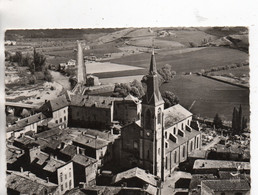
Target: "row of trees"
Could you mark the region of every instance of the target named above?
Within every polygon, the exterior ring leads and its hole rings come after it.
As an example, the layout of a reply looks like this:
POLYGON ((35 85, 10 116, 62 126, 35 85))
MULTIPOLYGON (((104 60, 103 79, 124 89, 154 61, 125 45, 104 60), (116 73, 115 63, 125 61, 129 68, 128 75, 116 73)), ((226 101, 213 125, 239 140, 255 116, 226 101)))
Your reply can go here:
MULTIPOLYGON (((248 128, 247 127, 247 122, 248 122, 247 118, 243 116, 242 112, 242 108, 240 104, 239 109, 238 109, 235 107, 234 106, 232 117, 232 133, 240 135, 239 134, 243 133, 244 129, 248 128)), ((218 129, 223 128, 223 122, 221 118, 218 114, 216 114, 213 121, 213 124, 217 130, 218 129)))
POLYGON ((241 134, 246 127, 247 129, 247 118, 243 116, 242 115, 242 109, 241 104, 239 108, 240 109, 238 109, 234 107, 233 111, 232 122, 232 128, 233 134, 241 134))
MULTIPOLYGON (((35 47, 32 54, 28 53, 27 52, 24 56, 20 51, 18 51, 13 55, 7 52, 6 55, 6 60, 9 60, 10 62, 14 62, 18 64, 18 66, 23 67, 28 67, 31 73, 32 74, 30 78, 28 79, 30 84, 34 84, 37 78, 43 78, 47 81, 52 81, 52 77, 48 70, 46 66, 46 57, 41 53, 36 51, 35 47)), ((21 76, 25 76, 23 73, 21 76)))

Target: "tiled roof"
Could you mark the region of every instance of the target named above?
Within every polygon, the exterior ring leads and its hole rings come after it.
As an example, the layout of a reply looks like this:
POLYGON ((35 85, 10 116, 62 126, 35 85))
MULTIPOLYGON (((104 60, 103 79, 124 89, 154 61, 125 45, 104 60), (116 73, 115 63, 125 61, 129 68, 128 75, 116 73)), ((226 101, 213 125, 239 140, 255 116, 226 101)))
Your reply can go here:
POLYGON ((114 176, 113 179, 112 183, 116 183, 121 181, 125 179, 129 179, 134 178, 136 177, 153 186, 157 186, 157 179, 156 181, 155 176, 149 173, 146 173, 146 171, 137 167, 130 169, 126 171, 120 173, 114 176))
POLYGON ((37 114, 21 119, 15 122, 17 124, 15 124, 11 126, 6 128, 6 132, 18 131, 23 129, 25 127, 31 124, 39 122, 47 118, 44 114, 40 113, 37 113, 37 114))
POLYGON ((71 157, 73 157, 76 153, 76 146, 72 145, 68 145, 59 152, 66 155, 67 155, 71 157))
POLYGON ((236 179, 238 180, 205 180, 201 182, 215 192, 236 191, 248 191, 250 190, 250 186, 248 182, 246 180, 242 180, 236 179))
POLYGON ((86 156, 84 155, 76 154, 72 159, 72 161, 85 167, 86 167, 96 162, 97 162, 97 160, 86 156))
POLYGON ((40 113, 37 113, 37 114, 24 118, 20 120, 16 121, 16 124, 21 127, 24 127, 31 124, 36 123, 42 120, 47 118, 44 114, 40 113))
POLYGON ((179 104, 178 104, 164 110, 165 127, 165 129, 169 128, 170 127, 187 118, 193 115, 191 113, 179 104))
POLYGON ((64 162, 60 160, 55 159, 51 157, 50 159, 46 161, 46 165, 43 167, 43 171, 44 170, 51 172, 54 172, 60 167, 66 164, 64 163, 66 162, 64 162))
POLYGON ((238 178, 243 179, 248 179, 246 180, 250 181, 250 176, 249 174, 245 174, 237 173, 236 171, 232 172, 234 171, 219 171, 219 178, 222 179, 240 179, 238 178))
POLYGON ((205 150, 195 150, 191 152, 188 156, 189 157, 196 158, 200 158, 198 159, 204 158, 202 159, 206 158, 207 154, 207 151, 205 150))
POLYGON ((110 143, 106 141, 101 139, 96 138, 83 135, 82 135, 78 137, 73 141, 79 143, 86 146, 96 149, 100 149, 108 145, 110 143))
POLYGON ((55 99, 51 100, 49 100, 51 108, 52 108, 52 111, 56 111, 65 107, 68 106, 68 102, 64 94, 63 96, 61 96, 55 99))
POLYGON ((47 189, 53 192, 54 191, 56 190, 58 186, 57 185, 46 181, 35 176, 30 173, 29 175, 29 177, 27 172, 23 172, 23 173, 12 171, 8 171, 7 174, 7 188, 20 192, 22 194, 41 194, 39 193, 43 191, 41 190, 47 189))
POLYGON ((248 162, 241 162, 233 161, 215 160, 203 160, 197 159, 194 164, 193 169, 211 169, 226 168, 230 168, 235 169, 239 166, 242 168, 240 169, 249 170, 250 170, 250 163, 248 162))
POLYGON ((102 108, 110 108, 112 104, 117 98, 113 97, 99 96, 79 95, 71 95, 71 101, 70 105, 75 106, 93 107, 102 108))
POLYGON ((47 138, 51 137, 55 135, 58 135, 63 131, 58 128, 52 128, 54 129, 47 130, 42 132, 35 135, 35 137, 40 138, 47 138))
POLYGON ((44 164, 49 157, 49 155, 41 151, 40 152, 37 157, 33 162, 41 166, 42 165, 44 164))
POLYGON ((197 187, 199 185, 200 185, 202 180, 206 180, 210 179, 209 180, 213 179, 217 179, 217 177, 213 174, 193 174, 192 177, 189 187, 189 189, 193 189, 197 187))

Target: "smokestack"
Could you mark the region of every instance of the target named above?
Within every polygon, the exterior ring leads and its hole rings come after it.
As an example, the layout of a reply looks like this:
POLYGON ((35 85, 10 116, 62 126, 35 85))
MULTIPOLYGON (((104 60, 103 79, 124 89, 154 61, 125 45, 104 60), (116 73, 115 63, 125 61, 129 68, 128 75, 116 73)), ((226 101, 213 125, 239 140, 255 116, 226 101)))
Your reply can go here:
POLYGON ((46 180, 48 184, 49 182, 49 177, 46 177, 46 180))
POLYGON ((79 154, 79 147, 77 145, 76 150, 76 154, 79 154))
POLYGON ((23 167, 20 167, 20 172, 23 173, 23 167))
POLYGON ((77 59, 78 73, 77 77, 78 83, 85 84, 86 84, 86 67, 84 62, 83 55, 82 43, 79 41, 77 41, 78 48, 77 51, 77 59))

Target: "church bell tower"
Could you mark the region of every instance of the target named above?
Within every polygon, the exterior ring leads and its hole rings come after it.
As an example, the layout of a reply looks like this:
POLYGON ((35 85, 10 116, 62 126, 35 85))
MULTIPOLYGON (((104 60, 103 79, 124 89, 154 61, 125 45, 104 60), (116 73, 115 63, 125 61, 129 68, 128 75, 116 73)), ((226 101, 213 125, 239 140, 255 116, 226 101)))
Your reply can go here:
POLYGON ((143 166, 146 170, 148 170, 153 174, 162 178, 163 176, 162 172, 163 157, 164 153, 163 136, 163 120, 164 102, 162 98, 161 94, 159 90, 158 76, 155 59, 154 50, 152 52, 149 71, 148 75, 146 80, 147 90, 142 102, 142 116, 141 125, 143 129, 143 134, 141 158, 143 166))

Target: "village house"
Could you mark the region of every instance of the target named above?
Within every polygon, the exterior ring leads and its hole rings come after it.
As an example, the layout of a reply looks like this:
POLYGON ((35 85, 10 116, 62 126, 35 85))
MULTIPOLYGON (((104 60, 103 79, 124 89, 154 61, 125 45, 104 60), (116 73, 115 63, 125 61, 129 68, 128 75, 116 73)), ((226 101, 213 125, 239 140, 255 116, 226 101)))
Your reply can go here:
POLYGON ((158 178, 151 174, 146 172, 146 171, 137 167, 136 167, 120 173, 119 173, 113 177, 112 181, 112 185, 117 186, 133 187, 142 188, 152 188, 153 194, 157 194, 158 195, 160 192, 160 187, 161 182, 158 178))
POLYGON ((246 180, 242 180, 236 179, 238 180, 205 180, 201 182, 201 195, 233 195, 231 194, 238 195, 249 195, 250 193, 250 185, 246 180))
POLYGON ((96 159, 79 154, 75 154, 72 160, 74 168, 74 175, 76 175, 75 180, 75 186, 78 186, 80 182, 83 182, 87 185, 96 185, 96 180, 97 170, 98 168, 97 161, 96 159))
POLYGON ((217 174, 219 170, 220 171, 235 171, 239 170, 242 172, 249 174, 250 172, 250 163, 248 162, 233 161, 217 160, 205 160, 199 159, 195 161, 193 168, 194 173, 199 174, 217 174))
POLYGON ((16 124, 10 126, 6 128, 6 139, 8 139, 12 137, 17 138, 22 136, 26 133, 30 131, 37 133, 38 131, 38 126, 42 126, 43 124, 47 119, 46 115, 45 115, 42 113, 37 113, 37 114, 21 119, 20 119, 14 123, 16 124))
POLYGON ((44 104, 40 107, 40 110, 49 118, 51 118, 52 119, 48 122, 51 123, 55 123, 55 124, 60 126, 60 128, 66 128, 68 123, 68 102, 65 96, 64 95, 52 100, 46 100, 44 104))
POLYGON ((69 127, 81 127, 90 128, 105 129, 109 129, 112 125, 113 120, 114 104, 114 100, 115 98, 110 97, 96 96, 92 96, 84 95, 86 96, 78 95, 71 95, 71 100, 69 108, 69 127))
POLYGON ((41 179, 39 178, 35 175, 29 172, 24 172, 21 170, 23 172, 12 171, 7 171, 6 182, 7 180, 7 186, 6 184, 7 190, 7 194, 29 194, 46 195, 50 194, 54 195, 58 195, 58 186, 48 180, 41 179))

